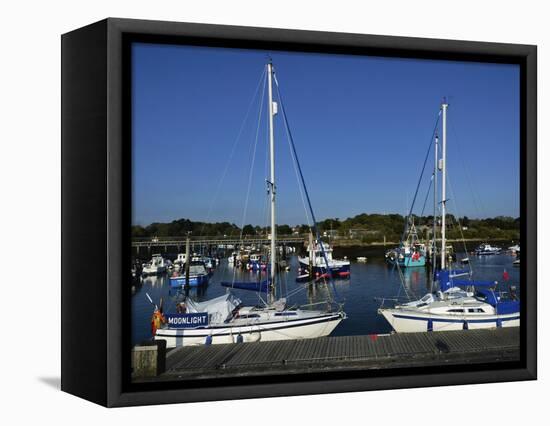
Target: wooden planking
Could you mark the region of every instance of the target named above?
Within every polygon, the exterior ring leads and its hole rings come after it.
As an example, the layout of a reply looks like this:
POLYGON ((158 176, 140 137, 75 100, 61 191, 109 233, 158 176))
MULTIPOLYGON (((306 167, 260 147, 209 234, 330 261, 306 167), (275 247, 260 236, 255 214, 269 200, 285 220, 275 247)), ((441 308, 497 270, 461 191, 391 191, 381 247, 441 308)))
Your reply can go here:
POLYGON ((499 352, 519 352, 519 327, 502 329, 476 330, 393 334, 387 335, 326 337, 314 339, 277 341, 188 347, 174 349, 167 355, 167 371, 163 376, 192 377, 196 374, 219 370, 230 371, 240 374, 246 374, 247 370, 289 367, 312 367, 330 362, 337 366, 339 362, 366 362, 365 369, 369 364, 378 365, 382 362, 418 363, 420 359, 433 359, 433 357, 455 357, 463 355, 473 357, 478 360, 486 356, 487 361, 492 361, 499 352))

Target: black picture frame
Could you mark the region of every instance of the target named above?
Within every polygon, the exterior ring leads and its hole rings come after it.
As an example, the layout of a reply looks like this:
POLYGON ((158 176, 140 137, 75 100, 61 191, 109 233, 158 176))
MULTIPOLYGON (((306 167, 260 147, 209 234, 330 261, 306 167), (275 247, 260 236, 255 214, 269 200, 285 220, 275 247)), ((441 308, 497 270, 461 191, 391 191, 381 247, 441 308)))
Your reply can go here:
POLYGON ((537 189, 536 185, 537 133, 537 46, 525 45, 398 37, 167 22, 110 18, 62 35, 62 383, 62 390, 108 407, 121 406, 353 391, 525 380, 536 380, 537 310, 537 189), (130 43, 136 41, 161 43, 327 53, 519 64, 520 68, 520 165, 522 262, 521 273, 521 358, 519 362, 463 366, 368 371, 351 373, 332 371, 325 373, 254 377, 239 379, 209 379, 204 381, 136 384, 130 383, 129 304, 129 288, 122 285, 128 274, 130 251, 130 108, 130 43))

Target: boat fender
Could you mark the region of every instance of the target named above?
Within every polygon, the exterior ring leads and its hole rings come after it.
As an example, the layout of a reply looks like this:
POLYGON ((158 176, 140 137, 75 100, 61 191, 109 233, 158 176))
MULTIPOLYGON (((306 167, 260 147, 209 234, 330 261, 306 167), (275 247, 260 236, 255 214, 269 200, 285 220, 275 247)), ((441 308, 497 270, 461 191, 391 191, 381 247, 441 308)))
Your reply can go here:
POLYGON ((463 323, 463 330, 468 330, 468 323, 469 322, 465 321, 463 323))
POLYGON ((212 344, 212 340, 213 340, 211 335, 207 335, 205 341, 205 345, 208 346, 212 344))
POLYGON ((433 322, 430 318, 427 322, 427 330, 428 332, 432 332, 433 330, 433 322))
POLYGON ((236 339, 236 343, 243 343, 244 341, 243 336, 240 334, 239 334, 236 339))

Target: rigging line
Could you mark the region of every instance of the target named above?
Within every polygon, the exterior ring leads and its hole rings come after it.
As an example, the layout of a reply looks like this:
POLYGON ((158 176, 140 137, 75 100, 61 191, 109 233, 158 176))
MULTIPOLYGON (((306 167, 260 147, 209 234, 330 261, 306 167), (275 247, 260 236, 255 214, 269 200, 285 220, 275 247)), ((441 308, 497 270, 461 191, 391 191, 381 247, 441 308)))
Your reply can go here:
POLYGON ((285 128, 285 132, 291 156, 296 179, 298 184, 298 187, 303 206, 308 226, 311 228, 311 222, 307 208, 302 187, 298 173, 297 165, 297 159, 294 154, 290 140, 289 129, 286 125, 285 128))
POLYGON ((292 150, 292 148, 289 137, 288 132, 285 127, 287 138, 290 154, 291 152, 291 157, 294 161, 292 162, 295 174, 295 176, 297 180, 299 191, 303 206, 306 218, 306 222, 311 229, 311 221, 308 213, 303 191, 302 187, 300 184, 300 179, 298 174, 298 170, 296 166, 297 161, 292 150))
POLYGON ((337 299, 339 298, 337 290, 332 277, 332 273, 320 236, 319 231, 316 225, 317 224, 308 191, 305 184, 305 180, 297 155, 295 146, 289 124, 278 82, 276 75, 273 75, 278 96, 281 105, 281 109, 285 125, 288 133, 297 167, 300 175, 305 195, 308 203, 315 232, 320 245, 322 254, 325 261, 326 269, 330 277, 330 280, 334 294, 337 299))
POLYGON ((426 195, 426 197, 423 206, 420 216, 421 217, 423 217, 424 213, 428 198, 430 194, 434 176, 432 173, 432 178, 430 181, 426 195))
POLYGON ((264 85, 260 102, 258 117, 258 122, 255 135, 255 139, 253 149, 251 166, 249 172, 247 189, 245 201, 245 205, 244 209, 241 223, 241 227, 240 240, 242 241, 243 237, 244 223, 246 219, 246 216, 249 200, 251 186, 256 154, 259 132, 260 127, 261 123, 261 115, 263 102, 265 94, 265 87, 266 83, 264 79, 264 85))
MULTIPOLYGON (((459 215, 455 196, 453 187, 451 183, 449 174, 447 171, 447 181, 452 197, 452 199, 455 211, 457 213, 456 217, 458 222, 458 225, 460 232, 463 244, 464 252, 467 257, 469 255, 468 254, 465 240, 459 215)), ((473 269, 472 266, 470 262, 468 262, 468 267, 470 274, 471 277, 473 273, 473 269)))
POLYGON ((200 235, 204 232, 204 228, 206 224, 210 218, 215 202, 217 199, 223 183, 224 182, 236 149, 236 147, 240 139, 247 121, 255 99, 256 99, 258 92, 263 80, 265 88, 265 81, 264 77, 267 71, 264 66, 261 75, 255 90, 252 98, 249 104, 244 118, 241 124, 239 131, 231 149, 230 154, 221 177, 218 182, 216 190, 208 211, 205 222, 204 222, 199 235, 200 235))
POLYGON ((471 173, 470 175, 469 169, 464 161, 464 156, 462 155, 461 146, 458 136, 458 133, 455 128, 453 120, 448 117, 447 119, 452 132, 454 136, 457 143, 454 144, 457 148, 462 167, 463 167, 470 192, 472 193, 472 197, 479 217, 486 217, 486 210, 482 202, 481 197, 479 197, 472 184, 471 173))
MULTIPOLYGON (((441 115, 441 111, 439 111, 437 118, 430 140, 426 154, 421 172, 415 192, 409 213, 406 220, 405 229, 402 235, 400 246, 402 247, 403 242, 406 234, 408 230, 410 232, 408 225, 412 214, 421 183, 427 163, 431 150, 441 115)), ((410 234, 406 236, 408 240, 410 234)))

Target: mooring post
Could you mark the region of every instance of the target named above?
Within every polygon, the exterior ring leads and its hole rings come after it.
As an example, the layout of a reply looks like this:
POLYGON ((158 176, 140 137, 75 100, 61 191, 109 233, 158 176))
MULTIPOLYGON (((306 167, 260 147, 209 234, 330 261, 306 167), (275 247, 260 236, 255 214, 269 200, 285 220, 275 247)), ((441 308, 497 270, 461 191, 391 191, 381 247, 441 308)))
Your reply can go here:
POLYGON ((190 243, 189 232, 186 239, 186 253, 185 274, 185 284, 188 288, 189 284, 189 269, 191 257, 190 252, 190 243))

